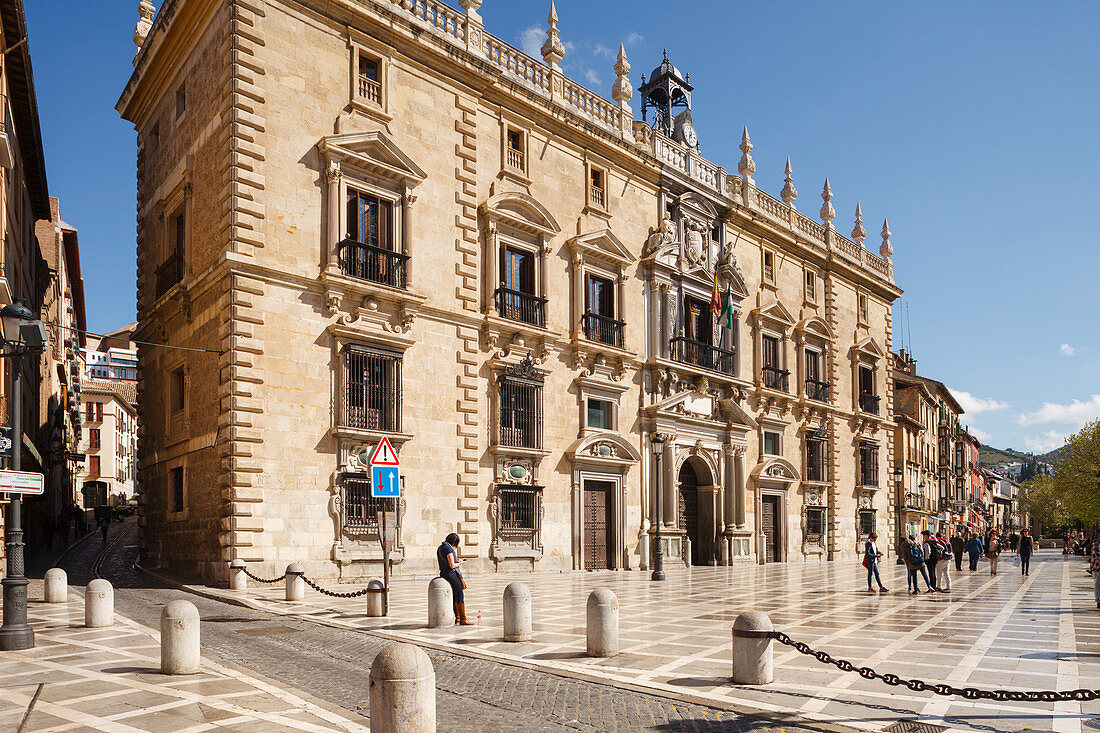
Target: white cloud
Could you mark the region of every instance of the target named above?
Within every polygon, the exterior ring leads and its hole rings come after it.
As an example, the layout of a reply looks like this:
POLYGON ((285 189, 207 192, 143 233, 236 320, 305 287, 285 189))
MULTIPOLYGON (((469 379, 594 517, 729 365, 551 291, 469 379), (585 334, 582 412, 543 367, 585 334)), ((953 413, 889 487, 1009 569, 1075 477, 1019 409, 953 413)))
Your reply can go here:
POLYGON ((586 69, 584 72, 585 79, 590 86, 599 86, 601 83, 601 79, 598 73, 592 69, 586 69))
POLYGON ((1024 436, 1024 442, 1030 451, 1037 453, 1045 453, 1060 447, 1064 444, 1065 436, 1061 433, 1057 431, 1048 431, 1037 437, 1024 436))
POLYGON ((593 56, 604 56, 607 58, 614 58, 615 54, 610 48, 599 43, 596 43, 593 49, 593 56))
POLYGON ((1075 355, 1075 348, 1068 344, 1062 344, 1059 348, 1060 353, 1068 357, 1071 357, 1075 355))
POLYGON ((1075 399, 1069 404, 1045 403, 1035 412, 1021 414, 1018 419, 1019 425, 1026 425, 1052 423, 1062 423, 1080 426, 1100 416, 1100 394, 1092 396, 1090 400, 1085 402, 1075 399))
POLYGON ((976 397, 970 393, 965 391, 949 388, 951 393, 959 403, 967 415, 972 416, 987 412, 1000 410, 1008 408, 1010 404, 991 398, 984 398, 976 397))
POLYGON ((535 58, 541 58, 541 47, 546 38, 546 33, 544 29, 536 25, 526 28, 520 35, 520 46, 524 53, 535 58))
POLYGON ((625 38, 625 45, 629 47, 635 45, 643 40, 643 36, 636 32, 632 32, 625 38))
POLYGON ((979 428, 972 426, 968 426, 967 430, 982 443, 987 445, 991 443, 993 439, 991 434, 979 428))

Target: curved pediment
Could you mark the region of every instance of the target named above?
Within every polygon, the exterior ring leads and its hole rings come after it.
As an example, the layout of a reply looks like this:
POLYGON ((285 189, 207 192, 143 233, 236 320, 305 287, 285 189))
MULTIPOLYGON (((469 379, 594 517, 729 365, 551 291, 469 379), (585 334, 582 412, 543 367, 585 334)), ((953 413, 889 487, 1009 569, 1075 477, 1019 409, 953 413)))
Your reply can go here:
POLYGON ((607 261, 621 267, 628 265, 634 261, 634 257, 614 233, 608 227, 576 236, 567 241, 571 251, 584 253, 586 257, 607 261))
POLYGON ((679 197, 678 203, 682 206, 686 206, 694 209, 696 213, 701 213, 713 221, 718 216, 718 212, 708 199, 692 191, 688 191, 679 197))
POLYGON ((801 480, 799 470, 789 461, 779 456, 768 456, 754 467, 749 476, 756 481, 771 481, 783 483, 793 483, 801 480))
POLYGON ((427 174, 398 146, 383 133, 378 131, 369 131, 326 136, 317 143, 318 150, 327 161, 329 169, 354 168, 375 176, 398 181, 414 186, 426 178, 427 174))
POLYGON ((525 193, 510 191, 491 196, 482 206, 482 210, 490 217, 507 223, 521 230, 535 234, 551 236, 560 232, 561 228, 545 206, 533 197, 525 193))
POLYGON ((577 439, 567 450, 566 454, 572 461, 583 460, 629 462, 635 462, 641 459, 641 454, 636 447, 622 436, 616 433, 598 433, 577 439))
POLYGON ((820 316, 815 315, 805 318, 797 324, 796 330, 805 334, 810 334, 815 335, 830 341, 835 339, 833 332, 826 321, 820 316))

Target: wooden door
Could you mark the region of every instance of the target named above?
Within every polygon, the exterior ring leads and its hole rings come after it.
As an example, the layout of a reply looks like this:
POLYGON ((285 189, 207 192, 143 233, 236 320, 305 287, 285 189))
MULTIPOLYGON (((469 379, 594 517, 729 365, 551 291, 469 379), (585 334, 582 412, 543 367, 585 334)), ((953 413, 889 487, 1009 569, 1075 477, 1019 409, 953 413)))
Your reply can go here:
POLYGON ((607 569, 611 568, 612 553, 610 548, 611 500, 613 486, 612 482, 586 481, 584 487, 584 523, 583 542, 584 566, 586 570, 607 569))
POLYGON ((779 550, 778 513, 778 497, 762 497, 762 527, 765 534, 765 558, 767 562, 777 562, 781 559, 779 550))

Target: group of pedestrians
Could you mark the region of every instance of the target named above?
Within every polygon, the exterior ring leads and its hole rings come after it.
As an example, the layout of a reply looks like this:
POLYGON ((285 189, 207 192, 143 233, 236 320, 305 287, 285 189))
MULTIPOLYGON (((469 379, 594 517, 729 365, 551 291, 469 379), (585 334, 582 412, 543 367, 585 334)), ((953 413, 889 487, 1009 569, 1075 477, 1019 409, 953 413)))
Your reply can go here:
MULTIPOLYGON (((991 531, 984 537, 968 532, 948 538, 931 530, 923 530, 919 542, 912 534, 899 544, 899 554, 907 569, 907 587, 909 594, 920 594, 919 581, 922 577, 926 586, 925 593, 943 592, 950 593, 952 589, 950 567, 953 561, 957 571, 961 572, 964 552, 968 557, 970 571, 977 571, 980 557, 985 556, 989 561, 990 576, 997 576, 999 557, 1006 548, 996 529, 991 531)), ((883 556, 877 545, 877 534, 872 533, 865 544, 863 565, 867 568, 868 592, 875 592, 873 581, 878 583, 878 592, 888 592, 881 582, 878 566, 883 556)), ((1019 535, 1012 534, 1007 548, 1019 556, 1022 575, 1029 575, 1031 557, 1037 545, 1026 528, 1019 535)))

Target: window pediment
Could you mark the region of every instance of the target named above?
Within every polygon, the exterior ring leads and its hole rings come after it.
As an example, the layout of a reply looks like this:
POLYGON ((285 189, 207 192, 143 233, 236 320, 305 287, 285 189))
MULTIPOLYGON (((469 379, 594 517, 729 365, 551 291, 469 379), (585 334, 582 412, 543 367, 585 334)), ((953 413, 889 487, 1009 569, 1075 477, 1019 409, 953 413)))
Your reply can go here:
POLYGON ((598 260, 615 266, 621 270, 634 261, 634 257, 620 240, 610 229, 604 228, 576 236, 568 240, 568 244, 572 252, 583 255, 587 259, 598 260))
POLYGON ((829 341, 835 340, 835 336, 825 320, 817 315, 805 318, 797 324, 796 330, 804 336, 816 336, 829 341))
POLYGON ((329 168, 347 166, 377 177, 404 183, 409 186, 414 186, 426 179, 427 175, 417 164, 383 133, 378 131, 339 134, 325 137, 317 144, 318 149, 329 163, 329 168))
POLYGON ((752 312, 757 321, 766 320, 782 324, 788 326, 792 326, 796 323, 794 317, 788 309, 777 299, 767 304, 759 307, 752 312))
POLYGON ((885 356, 885 351, 879 345, 874 338, 869 338, 852 347, 852 352, 854 357, 867 356, 877 360, 885 356))
POLYGON ((772 457, 767 460, 761 462, 754 467, 750 474, 751 478, 758 481, 772 481, 784 483, 793 483, 801 480, 800 473, 792 463, 782 457, 772 457))
POLYGON ((549 237, 561 232, 561 228, 547 209, 535 198, 525 193, 509 191, 494 195, 482 205, 482 209, 488 218, 512 226, 521 231, 549 237))

